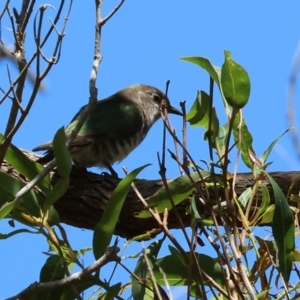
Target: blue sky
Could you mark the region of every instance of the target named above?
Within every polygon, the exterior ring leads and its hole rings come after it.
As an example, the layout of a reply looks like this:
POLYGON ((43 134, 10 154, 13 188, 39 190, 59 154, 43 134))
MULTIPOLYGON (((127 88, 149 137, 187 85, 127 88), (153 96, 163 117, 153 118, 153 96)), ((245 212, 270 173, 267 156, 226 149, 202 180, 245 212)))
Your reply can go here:
MULTIPOLYGON (((251 93, 249 103, 244 110, 247 125, 254 137, 254 146, 258 157, 276 137, 288 128, 286 115, 288 81, 292 63, 300 39, 299 22, 300 3, 296 1, 261 1, 256 3, 249 1, 189 1, 185 2, 171 1, 146 0, 140 1, 127 0, 117 14, 104 26, 102 34, 101 51, 104 58, 99 70, 97 85, 99 89, 99 100, 126 86, 136 83, 146 83, 164 90, 166 81, 170 79, 169 97, 173 106, 179 107, 179 102, 185 100, 188 110, 193 103, 198 89, 208 90, 209 79, 205 72, 196 66, 179 60, 183 56, 204 56, 211 60, 213 64, 221 66, 224 58, 223 51, 228 50, 232 53, 232 57, 248 71, 251 81, 251 93)), ((62 54, 59 64, 53 68, 45 81, 46 91, 39 94, 29 115, 12 142, 18 147, 29 150, 42 143, 51 139, 58 128, 68 123, 81 106, 87 103, 89 95, 88 85, 93 56, 94 23, 94 8, 93 1, 75 1, 73 6, 62 47, 62 54)), ((0 299, 12 296, 38 278, 40 269, 46 258, 41 252, 47 250, 47 245, 43 238, 26 234, 22 234, 1 242, 0 255, 4 260, 1 264, 0 279, 2 286, 0 293, 0 299), (14 281, 18 273, 18 282, 14 281)), ((159 177, 156 151, 161 151, 162 129, 162 122, 158 121, 142 144, 127 158, 114 168, 121 175, 123 165, 130 170, 147 163, 153 163, 141 174, 141 178, 154 179, 159 177)), ((270 158, 273 163, 268 171, 281 171, 298 170, 300 165, 290 135, 286 135, 277 145, 270 158)), ((203 139, 203 130, 196 128, 188 128, 188 146, 195 160, 208 160, 208 148, 203 139)), ((91 232, 66 226, 71 241, 75 249, 91 246, 91 232)), ((10 23, 4 18, 1 29, 3 40, 8 44, 14 44, 10 32, 5 29, 10 27, 10 23)), ((4 131, 9 106, 7 102, 0 106, 0 132, 4 131)), ((169 157, 167 163, 167 177, 172 178, 178 176, 178 167, 169 157)), ((35 47, 32 41, 32 23, 27 31, 27 58, 35 47)), ((175 115, 170 117, 179 137, 181 132, 181 119, 175 115)), ((1 61, 0 68, 2 74, 0 82, 1 87, 6 86, 6 63, 1 61)), ((226 121, 220 98, 216 97, 216 105, 221 120, 226 121)), ((114 7, 117 1, 104 1, 104 15, 114 7)), ((6 233, 11 231, 6 220, 0 222, 0 233, 6 233)), ((142 248, 142 244, 134 244, 127 253, 137 252, 142 248)), ((31 85, 26 83, 24 103, 31 91, 31 85)), ((248 171, 241 163, 238 168, 241 173, 248 171)), ((169 137, 167 146, 173 150, 173 143, 169 137)), ((19 7, 19 1, 11 1, 11 6, 19 7)), ((54 7, 58 7, 59 1, 49 1, 54 7)), ((90 264, 92 257, 86 257, 85 265, 90 264)), ((50 42, 45 51, 49 56, 51 47, 50 42)), ((53 17, 53 13, 50 9, 46 14, 53 17)), ((38 1, 37 5, 42 5, 43 1, 38 1)))

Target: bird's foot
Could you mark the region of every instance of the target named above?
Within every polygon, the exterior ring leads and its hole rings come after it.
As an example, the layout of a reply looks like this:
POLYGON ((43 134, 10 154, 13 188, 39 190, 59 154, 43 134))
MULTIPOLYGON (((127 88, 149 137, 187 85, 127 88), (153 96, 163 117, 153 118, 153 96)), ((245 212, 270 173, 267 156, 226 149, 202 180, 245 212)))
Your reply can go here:
POLYGON ((106 172, 102 172, 101 175, 110 177, 118 179, 119 178, 118 175, 113 168, 109 165, 107 165, 107 167, 110 172, 110 174, 106 172))
POLYGON ((113 174, 111 174, 107 172, 102 172, 101 175, 105 177, 109 177, 113 178, 118 179, 118 174, 117 173, 113 174))
POLYGON ((80 166, 76 164, 73 164, 73 169, 76 170, 83 172, 88 172, 87 169, 87 168, 80 166))

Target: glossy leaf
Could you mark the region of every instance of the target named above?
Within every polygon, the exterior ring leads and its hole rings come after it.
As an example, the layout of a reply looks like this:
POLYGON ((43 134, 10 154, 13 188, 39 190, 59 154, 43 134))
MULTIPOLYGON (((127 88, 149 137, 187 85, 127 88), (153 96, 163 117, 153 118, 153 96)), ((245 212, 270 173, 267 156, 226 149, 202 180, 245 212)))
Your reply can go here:
MULTIPOLYGON (((10 144, 5 155, 5 160, 11 165, 19 172, 23 175, 29 180, 31 180, 37 176, 44 168, 40 164, 36 163, 30 159, 20 150, 16 147, 14 145, 10 144)), ((37 183, 37 186, 45 193, 47 193, 51 188, 50 176, 48 175, 47 175, 37 183)), ((3 136, 4 135, 0 134, 0 144, 3 140, 3 136)))
MULTIPOLYGON (((41 283, 50 282, 62 279, 65 277, 66 271, 63 258, 57 255, 51 255, 46 261, 46 262, 42 268, 40 274, 40 281, 41 283)), ((59 287, 61 288, 50 289, 52 290, 40 292, 36 295, 38 300, 53 299, 60 299, 63 291, 63 287, 59 287)))
POLYGON ((9 202, 3 205, 0 210, 0 220, 7 216, 12 210, 19 206, 22 200, 21 199, 17 199, 11 202, 9 202))
MULTIPOLYGON (((172 255, 168 255, 157 260, 156 265, 153 270, 155 277, 157 281, 160 285, 165 285, 164 279, 163 275, 157 266, 160 266, 163 272, 168 279, 168 283, 172 286, 180 286, 188 284, 188 279, 189 267, 183 263, 184 259, 180 259, 176 256, 172 255)), ((204 254, 196 253, 197 260, 201 269, 207 273, 210 276, 218 283, 222 285, 224 284, 224 275, 221 267, 218 263, 216 259, 204 254)), ((198 276, 196 270, 192 270, 192 276, 193 282, 198 276)), ((188 258, 190 253, 186 252, 188 258)), ((206 282, 203 283, 207 284, 206 282)))
POLYGON ((62 300, 73 300, 77 299, 77 295, 74 292, 74 287, 77 292, 80 293, 84 292, 84 291, 93 286, 103 286, 100 280, 95 277, 91 275, 86 275, 88 276, 85 276, 79 280, 73 282, 71 287, 70 285, 65 286, 61 296, 59 299, 62 300))
MULTIPOLYGON (((140 257, 135 268, 134 273, 139 278, 145 281, 146 282, 148 282, 150 287, 152 286, 150 281, 149 280, 151 277, 149 272, 149 268, 152 269, 156 261, 158 253, 160 249, 163 242, 163 240, 159 240, 159 241, 154 242, 146 249, 145 254, 140 257), (147 259, 144 257, 147 256, 147 259)), ((134 300, 145 299, 144 296, 145 297, 147 291, 146 287, 138 282, 135 278, 136 277, 131 277, 132 283, 132 296, 134 300)))
POLYGON ((207 130, 211 129, 210 130, 210 134, 206 133, 206 137, 212 137, 213 146, 215 143, 215 139, 218 135, 219 127, 219 121, 214 107, 210 108, 210 97, 203 91, 198 91, 196 99, 192 107, 188 113, 186 117, 188 122, 193 126, 199 126, 203 127, 207 130))
POLYGON ((66 269, 64 265, 64 261, 63 258, 57 255, 52 255, 47 258, 47 259, 44 265, 41 270, 40 275, 40 282, 50 282, 56 280, 58 280, 64 278, 66 269))
POLYGON ((48 211, 48 220, 47 220, 49 225, 51 226, 59 224, 60 221, 58 212, 56 210, 53 205, 51 206, 50 207, 48 211))
POLYGON ((59 174, 63 177, 69 177, 70 171, 71 173, 72 165, 71 158, 68 150, 66 146, 66 137, 64 127, 61 127, 56 133, 53 140, 53 150, 56 160, 57 168, 59 172, 59 174))
POLYGON ((51 205, 52 205, 64 195, 68 189, 69 185, 69 178, 61 178, 54 186, 52 190, 48 194, 44 200, 43 203, 43 208, 44 212, 49 209, 51 205))
POLYGON ((181 254, 177 249, 177 248, 174 247, 170 245, 168 247, 171 254, 173 258, 178 260, 178 262, 186 266, 186 264, 184 259, 181 254))
MULTIPOLYGON (((195 188, 193 184, 187 175, 183 175, 175 179, 168 184, 168 188, 173 200, 176 205, 180 203, 188 197, 195 188)), ((147 202, 150 207, 156 207, 159 213, 162 213, 166 209, 170 210, 172 207, 168 194, 164 186, 151 197, 147 198, 147 202)), ((142 212, 137 215, 137 217, 142 218, 147 218, 151 216, 151 214, 147 210, 143 210, 142 212)), ((195 172, 190 174, 194 181, 199 182, 200 178, 197 172, 195 172)), ((208 178, 212 173, 209 171, 200 171, 201 174, 204 179, 208 178)))
POLYGON ((97 299, 100 300, 108 300, 115 299, 116 295, 117 297, 122 288, 121 283, 116 283, 108 288, 107 291, 99 296, 98 297, 97 299))
POLYGON ((194 197, 189 197, 189 198, 191 205, 190 210, 192 218, 192 224, 194 225, 198 223, 202 219, 198 211, 198 209, 196 203, 197 203, 194 197))
POLYGON ((216 138, 216 143, 218 146, 218 151, 220 154, 219 158, 223 157, 225 155, 226 147, 226 139, 228 135, 229 129, 229 124, 228 122, 226 123, 220 127, 219 126, 218 135, 216 138))
POLYGON ((66 138, 65 134, 64 127, 61 127, 56 133, 54 137, 53 144, 53 150, 56 160, 58 170, 61 177, 55 185, 50 193, 48 194, 43 203, 43 208, 44 212, 48 210, 51 205, 52 205, 64 195, 68 189, 69 185, 69 178, 72 167, 72 164, 69 152, 66 146, 66 138))
POLYGON ((243 118, 241 123, 241 116, 242 118, 241 112, 238 112, 235 116, 235 118, 233 122, 233 130, 234 138, 236 143, 236 147, 240 149, 242 159, 246 166, 251 169, 253 168, 253 162, 249 154, 249 150, 254 151, 252 146, 253 140, 252 136, 248 129, 244 118, 243 118))
POLYGON ((283 278, 288 282, 292 266, 293 253, 295 245, 295 228, 293 215, 289 206, 287 200, 279 186, 269 174, 265 172, 272 186, 274 193, 275 203, 275 207, 272 225, 272 230, 273 234, 278 250, 279 269, 282 274, 283 278))
POLYGON ((239 203, 245 208, 250 198, 252 191, 252 187, 247 188, 244 192, 243 190, 243 192, 238 198, 239 203))
POLYGON ((231 55, 229 51, 224 51, 225 59, 221 69, 221 85, 224 97, 230 106, 237 109, 243 108, 247 104, 250 94, 250 79, 245 69, 231 58, 231 55))
POLYGON ((261 217, 260 224, 271 224, 273 220, 274 216, 275 205, 270 205, 266 210, 261 217))
MULTIPOLYGON (((15 219, 29 226, 34 226, 37 224, 29 222, 28 218, 25 218, 22 212, 31 216, 40 217, 40 204, 43 200, 42 196, 38 193, 35 193, 33 189, 24 194, 21 198, 15 199, 15 194, 21 190, 26 184, 10 176, 5 173, 0 172, 0 196, 1 194, 0 202, 1 207, 0 210, 0 220, 9 215, 15 219)), ((50 225, 58 224, 59 220, 59 217, 55 209, 52 206, 49 212, 48 217, 48 221, 50 225)))
POLYGON ((300 253, 299 249, 295 249, 295 251, 293 251, 293 261, 300 262, 300 253))
POLYGON ((263 184, 260 185, 260 186, 262 198, 261 199, 261 203, 253 219, 250 224, 252 225, 253 224, 265 213, 269 205, 270 201, 270 197, 269 192, 265 185, 263 184))
POLYGON ((15 199, 15 194, 24 187, 24 183, 10 176, 5 173, 0 172, 0 192, 1 196, 0 201, 1 208, 0 209, 0 220, 7 216, 12 210, 18 207, 22 204, 22 208, 31 214, 35 216, 39 216, 39 203, 38 198, 41 197, 37 194, 35 194, 33 190, 28 191, 22 198, 15 199))
POLYGON ((204 57, 195 56, 191 56, 189 57, 182 57, 180 58, 181 60, 193 63, 199 66, 208 72, 208 73, 213 79, 217 84, 219 87, 219 79, 221 71, 220 68, 213 65, 211 63, 208 59, 204 57))
POLYGON ((93 249, 94 255, 96 259, 100 258, 105 252, 110 243, 116 224, 118 221, 120 213, 128 192, 132 183, 136 177, 145 167, 150 166, 148 164, 134 170, 121 180, 108 201, 100 221, 97 224, 94 231, 93 240, 93 249))
POLYGON ((290 129, 287 129, 287 130, 277 137, 269 146, 265 152, 264 150, 264 152, 260 159, 264 165, 267 160, 269 155, 276 144, 281 137, 287 133, 290 129))

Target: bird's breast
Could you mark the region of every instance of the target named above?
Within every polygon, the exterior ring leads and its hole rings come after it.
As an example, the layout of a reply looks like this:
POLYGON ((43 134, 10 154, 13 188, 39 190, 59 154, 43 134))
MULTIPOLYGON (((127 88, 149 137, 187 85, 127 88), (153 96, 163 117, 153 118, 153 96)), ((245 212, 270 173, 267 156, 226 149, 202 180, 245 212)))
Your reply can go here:
POLYGON ((85 167, 90 167, 94 166, 105 167, 113 165, 116 162, 120 162, 125 158, 141 143, 145 136, 145 134, 141 131, 140 131, 128 138, 112 139, 96 142, 91 142, 83 146, 75 147, 71 147, 70 152, 72 157, 80 166, 85 167))

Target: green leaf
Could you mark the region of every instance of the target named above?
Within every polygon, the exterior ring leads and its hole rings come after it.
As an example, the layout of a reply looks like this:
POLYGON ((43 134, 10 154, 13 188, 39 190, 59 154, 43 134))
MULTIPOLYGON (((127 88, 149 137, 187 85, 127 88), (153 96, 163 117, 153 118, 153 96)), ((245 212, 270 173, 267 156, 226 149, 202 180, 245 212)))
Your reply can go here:
POLYGON ((224 100, 226 107, 228 106, 225 100, 221 86, 220 81, 221 83, 221 68, 216 66, 212 65, 210 61, 206 58, 204 57, 192 56, 190 57, 184 57, 180 58, 181 60, 193 63, 199 66, 205 70, 217 85, 219 88, 221 95, 224 100))
POLYGON ((69 178, 61 178, 55 185, 51 191, 46 197, 43 202, 43 210, 44 212, 48 210, 50 207, 52 205, 64 195, 68 189, 69 185, 69 178))
POLYGON ((218 135, 216 138, 216 143, 218 146, 219 151, 217 151, 221 154, 219 154, 219 158, 223 157, 225 155, 226 147, 226 140, 229 130, 229 124, 228 122, 223 125, 224 126, 219 127, 218 134, 218 135))
POLYGON ((48 218, 47 220, 49 225, 51 226, 56 225, 60 223, 59 215, 57 211, 56 210, 53 205, 51 206, 50 207, 48 211, 48 218))
POLYGON ((20 199, 16 199, 16 200, 5 204, 1 207, 0 212, 0 220, 7 216, 12 210, 19 206, 19 205, 22 200, 20 199))
MULTIPOLYGON (((36 163, 30 159, 20 150, 12 144, 10 144, 5 155, 5 160, 11 165, 19 172, 23 175, 29 180, 31 180, 37 176, 44 168, 40 164, 36 163)), ((50 176, 48 175, 47 175, 37 183, 37 186, 45 193, 47 193, 51 188, 50 176)), ((0 134, 0 145, 3 140, 3 136, 4 135, 0 134)))
POLYGON ((64 265, 64 259, 61 257, 57 255, 52 255, 47 258, 47 259, 44 265, 41 270, 40 275, 40 282, 50 282, 56 280, 62 279, 65 275, 66 269, 64 265))
POLYGON ((268 224, 272 223, 274 216, 275 205, 270 205, 266 210, 261 217, 260 224, 268 224))
MULTIPOLYGON (((21 213, 23 212, 28 215, 36 217, 40 217, 40 204, 43 200, 42 196, 38 193, 36 193, 32 190, 29 191, 22 196, 22 198, 15 199, 15 194, 21 190, 26 184, 10 176, 5 173, 0 172, 0 206, 1 204, 0 213, 0 220, 8 216, 9 215, 20 222, 27 225, 33 227, 37 225, 31 222, 21 213)), ((59 216, 54 207, 51 207, 49 211, 48 218, 49 225, 53 225, 59 223, 59 216)))
MULTIPOLYGON (((195 188, 194 185, 187 175, 183 175, 175 179, 168 184, 168 189, 170 193, 175 204, 176 205, 180 203, 188 197, 195 188)), ((172 204, 169 199, 168 193, 165 187, 163 187, 152 196, 147 199, 147 204, 151 207, 156 207, 159 213, 161 213, 166 209, 170 210, 172 208, 172 204)), ((141 211, 136 217, 142 218, 146 218, 151 217, 151 214, 146 210, 141 211)), ((201 179, 198 174, 198 171, 190 174, 194 181, 198 181, 201 179)), ((208 178, 212 173, 209 171, 201 171, 200 173, 204 179, 208 178)))
POLYGON ((252 193, 252 187, 248 187, 238 198, 239 203, 245 208, 249 200, 252 193))
POLYGON ((224 51, 225 59, 221 69, 221 85, 224 97, 230 106, 237 109, 243 108, 247 104, 250 94, 250 79, 245 69, 240 65, 231 59, 231 55, 229 51, 224 51))
POLYGON ((297 261, 299 264, 300 260, 300 253, 299 249, 295 249, 295 251, 293 253, 293 261, 297 261))
MULTIPOLYGON (((66 271, 63 258, 57 255, 51 255, 46 261, 46 262, 42 268, 40 274, 40 281, 41 283, 50 282, 62 279, 65 277, 66 271)), ((60 298, 61 296, 63 291, 63 287, 59 287, 61 288, 52 289, 48 291, 39 292, 37 295, 37 299, 42 300, 49 299, 62 299, 60 298)))
POLYGON ((63 177, 69 177, 70 171, 71 173, 72 165, 71 158, 68 150, 66 146, 66 137, 64 127, 61 127, 56 133, 53 140, 53 151, 56 159, 57 167, 59 174, 63 177))
POLYGON ((286 282, 288 283, 292 267, 293 260, 293 253, 295 245, 295 228, 293 215, 289 206, 287 200, 279 186, 269 174, 265 172, 272 186, 274 193, 275 203, 275 207, 272 225, 272 230, 273 234, 278 250, 279 269, 282 275, 286 282))
POLYGON ((187 266, 184 259, 181 254, 177 249, 177 248, 174 247, 170 245, 168 245, 169 250, 173 258, 179 260, 177 261, 186 266, 187 266))
MULTIPOLYGON (((146 290, 146 287, 138 282, 134 277, 131 278, 132 282, 132 297, 134 300, 143 299, 144 299, 145 294, 146 290)), ((148 276, 147 266, 145 266, 144 261, 140 258, 134 271, 134 274, 138 274, 139 278, 147 278, 148 276)))
POLYGON ((122 285, 120 282, 109 287, 106 292, 98 297, 97 299, 102 300, 108 300, 115 299, 116 296, 118 296, 120 291, 121 291, 122 285))
POLYGON ((194 225, 198 223, 202 220, 202 218, 199 213, 198 210, 196 202, 197 204, 197 202, 194 197, 189 197, 189 198, 191 205, 190 209, 192 218, 193 218, 192 220, 192 224, 194 225))
POLYGON ((68 300, 72 300, 77 299, 77 295, 74 292, 75 289, 79 294, 83 292, 89 288, 96 285, 97 286, 104 286, 104 284, 97 278, 91 275, 87 275, 80 279, 72 282, 72 285, 67 285, 64 289, 60 298, 54 298, 52 299, 68 300))
MULTIPOLYGON (((160 249, 163 242, 163 239, 154 242, 146 249, 145 254, 140 257, 135 268, 134 273, 137 277, 145 281, 145 282, 152 277, 151 276, 149 272, 149 268, 152 269, 156 261, 158 253, 160 249), (147 259, 145 257, 146 255, 147 259)), ((140 284, 136 279, 136 278, 132 276, 131 278, 132 284, 132 295, 133 299, 137 300, 140 299, 144 299, 145 293, 146 295, 146 290, 147 290, 144 285, 140 284)))
POLYGON ((291 129, 287 129, 287 130, 277 137, 269 146, 265 152, 264 150, 264 152, 260 159, 261 160, 263 165, 264 165, 268 157, 278 140, 290 130, 291 129))
POLYGON ((203 91, 199 91, 198 90, 196 99, 192 107, 189 112, 188 112, 186 117, 188 122, 190 122, 191 126, 201 126, 205 128, 207 130, 211 129, 211 134, 208 136, 215 137, 218 135, 219 127, 219 121, 216 112, 215 108, 213 106, 210 110, 210 97, 203 91), (210 118, 211 116, 211 120, 210 122, 210 118))
MULTIPOLYGON (((156 279, 158 284, 165 285, 164 274, 168 278, 168 282, 170 286, 180 286, 188 284, 188 275, 190 271, 188 266, 184 263, 183 264, 184 259, 182 258, 180 259, 172 254, 164 257, 157 260, 155 267, 153 269, 154 275, 156 279), (160 266, 162 270, 162 273, 159 269, 158 266, 160 266)), ((216 259, 204 254, 196 253, 196 257, 200 268, 204 271, 218 283, 222 285, 224 284, 224 275, 221 267, 218 263, 216 259)), ((193 282, 198 277, 197 272, 193 268, 191 277, 193 282)), ((186 251, 186 256, 189 257, 190 253, 186 251)), ((204 282, 204 284, 209 284, 208 282, 204 282)), ((194 264, 191 265, 194 266, 194 264)))
POLYGON ((217 84, 219 87, 220 70, 220 68, 211 64, 211 63, 208 59, 204 57, 195 56, 191 56, 189 57, 182 57, 180 58, 181 60, 193 63, 199 66, 208 72, 208 73, 217 84))
POLYGON ((61 176, 60 180, 56 183, 51 192, 48 194, 43 203, 43 211, 46 212, 50 207, 52 205, 64 195, 68 189, 69 185, 69 178, 72 167, 72 164, 69 152, 66 146, 66 138, 65 134, 64 127, 61 127, 56 133, 54 137, 53 144, 53 151, 56 159, 57 167, 58 171, 61 176))
POLYGON ((42 198, 37 194, 35 194, 33 190, 31 190, 24 194, 22 198, 15 199, 15 195, 26 185, 24 183, 10 176, 5 173, 0 172, 0 195, 1 193, 0 202, 1 207, 0 210, 0 220, 7 216, 12 210, 18 207, 22 204, 21 209, 35 216, 39 216, 39 212, 40 208, 38 199, 42 198))
POLYGON ((100 221, 97 224, 94 230, 93 241, 93 249, 94 255, 96 259, 100 258, 105 252, 107 248, 110 243, 116 224, 118 221, 120 213, 128 192, 132 183, 136 177, 145 167, 150 166, 147 164, 134 170, 130 173, 123 179, 120 182, 116 188, 113 192, 107 204, 100 221))
POLYGON ((269 192, 265 185, 264 184, 260 184, 260 188, 262 193, 262 200, 257 212, 254 217, 252 221, 251 219, 251 225, 253 224, 266 212, 270 202, 270 197, 269 192))
POLYGON ((244 117, 243 116, 242 121, 241 123, 241 118, 242 116, 240 110, 235 116, 233 123, 233 129, 234 139, 236 143, 236 147, 241 150, 241 155, 242 159, 246 166, 252 170, 253 166, 253 162, 249 154, 249 150, 254 153, 253 147, 252 146, 253 140, 252 136, 247 127, 244 117))

